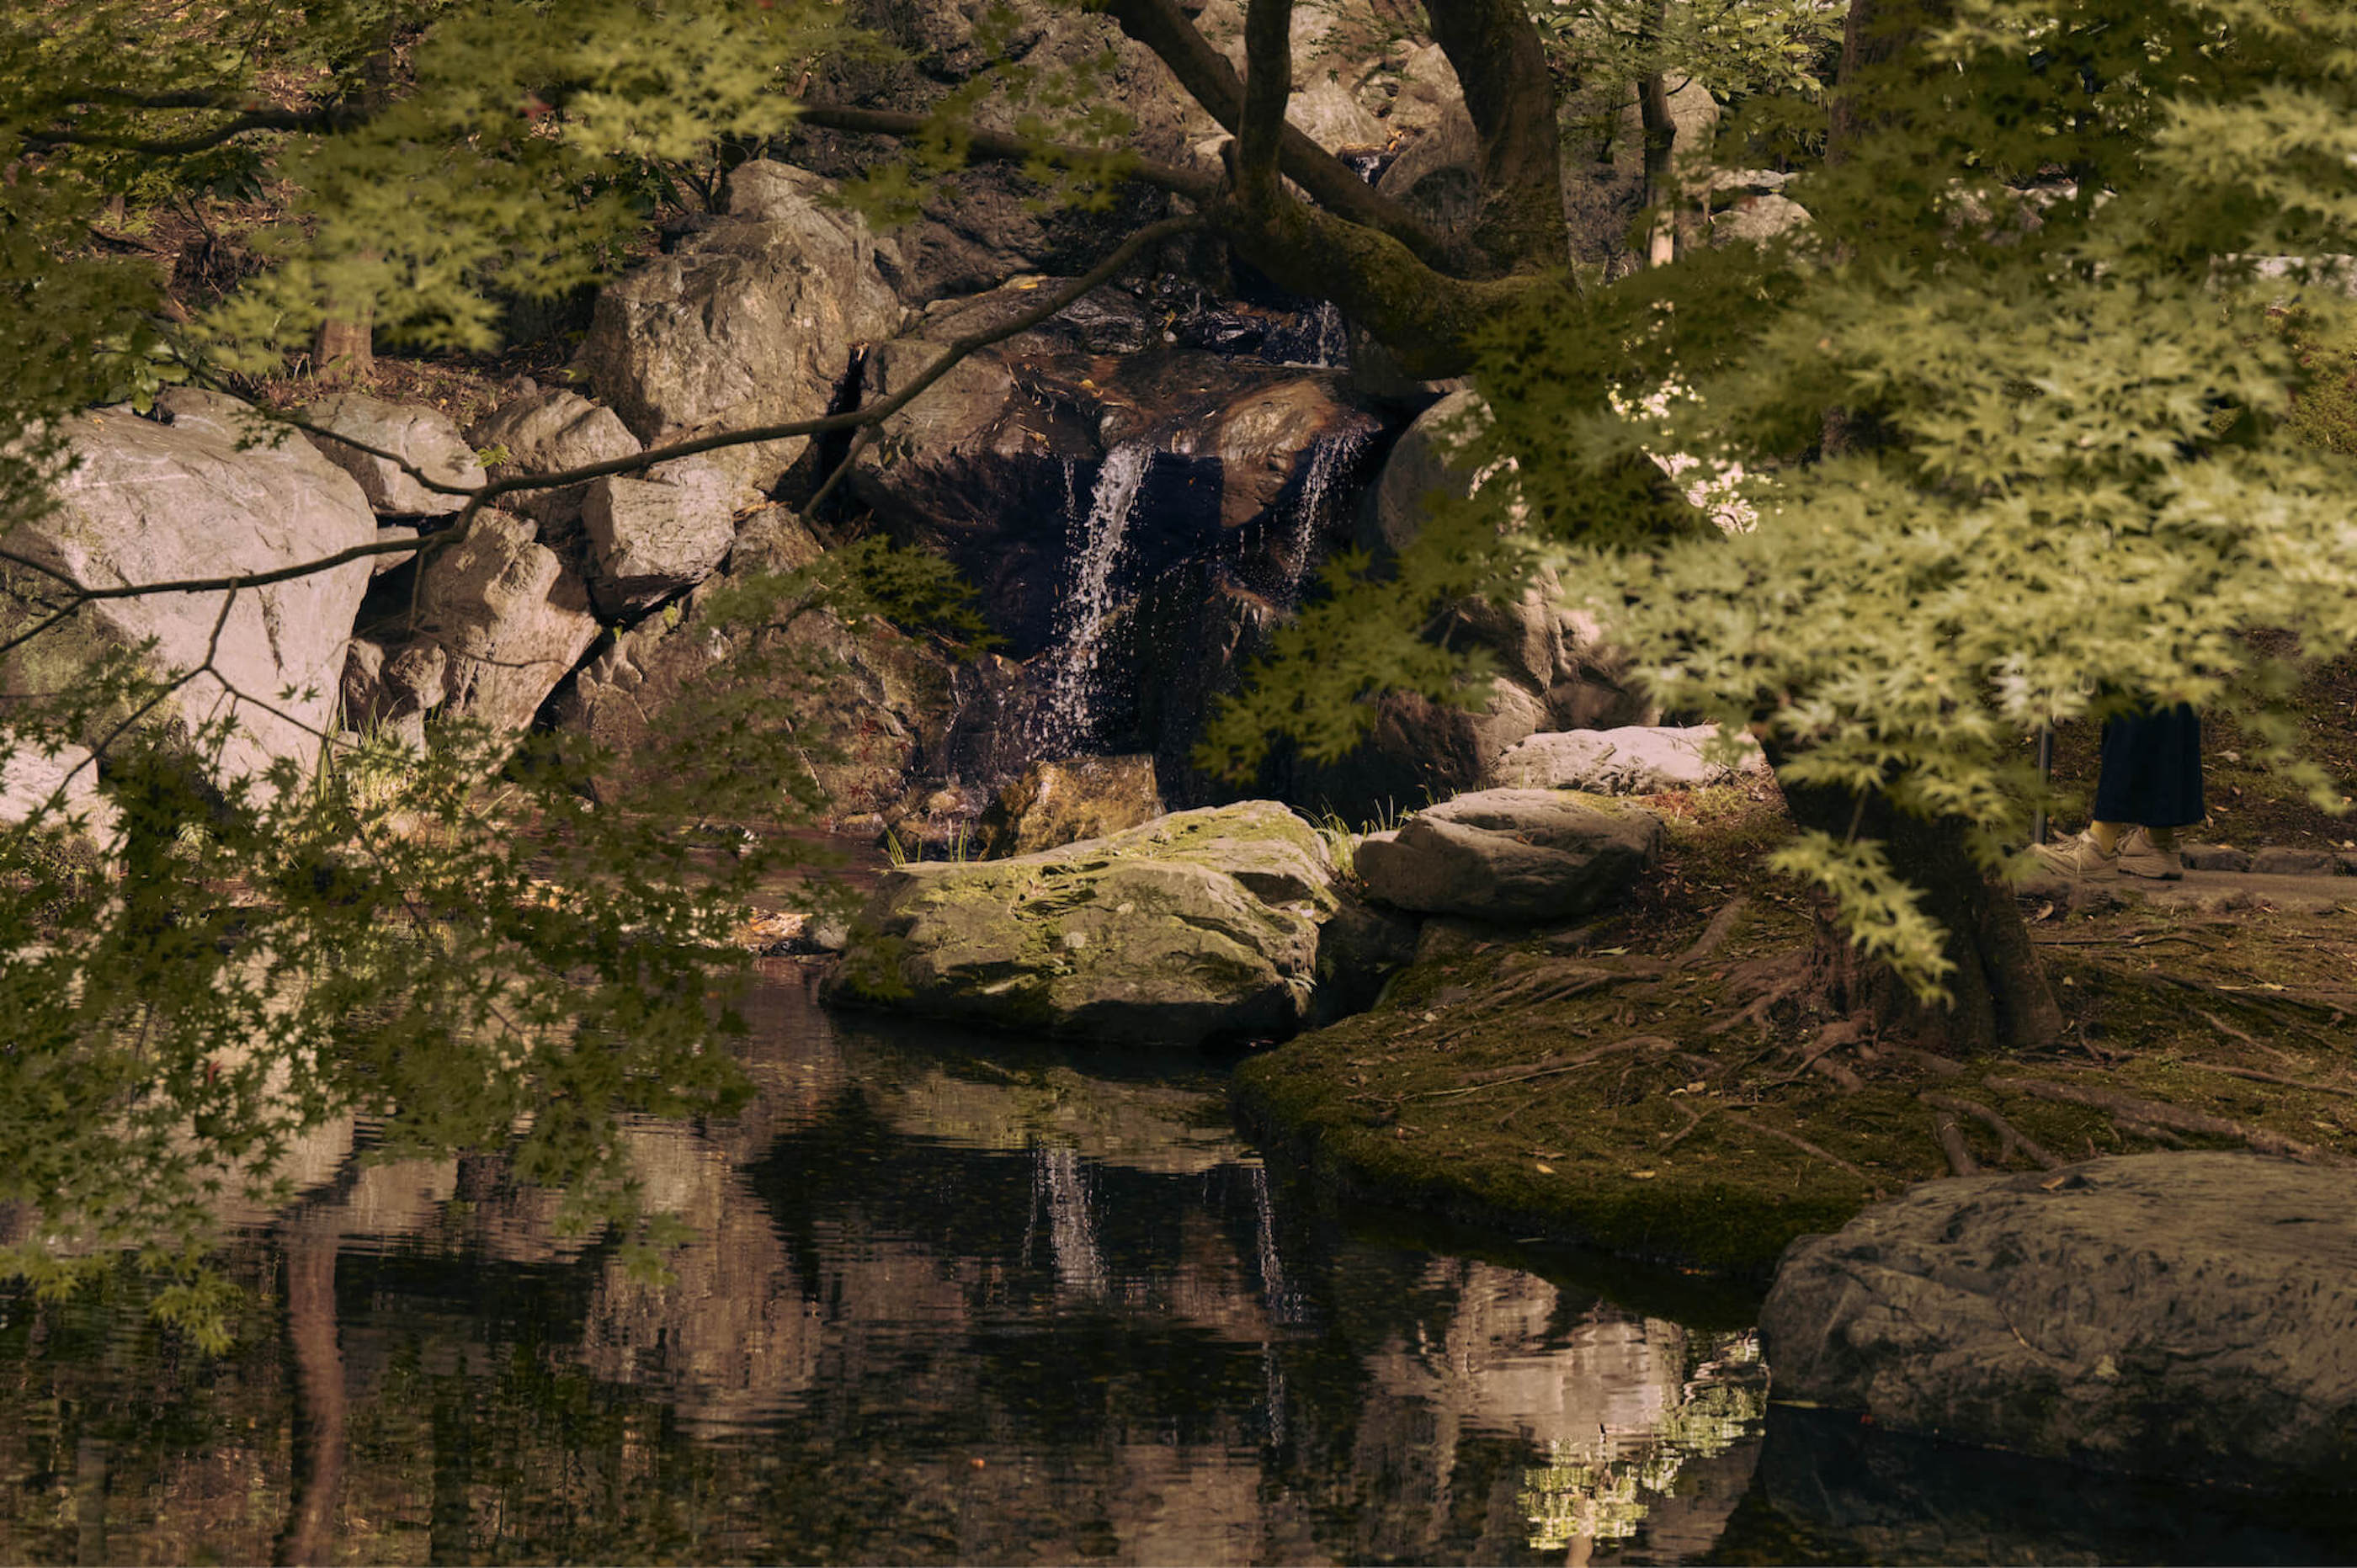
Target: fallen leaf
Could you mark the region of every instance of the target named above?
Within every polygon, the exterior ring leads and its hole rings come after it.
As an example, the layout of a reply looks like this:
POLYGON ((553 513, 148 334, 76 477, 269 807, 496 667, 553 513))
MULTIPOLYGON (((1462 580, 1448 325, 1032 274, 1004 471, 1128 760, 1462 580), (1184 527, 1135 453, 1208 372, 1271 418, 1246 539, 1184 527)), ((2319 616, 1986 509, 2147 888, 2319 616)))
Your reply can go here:
POLYGON ((1647 1180, 1653 1179, 1657 1173, 1650 1168, 1649 1169, 1634 1170, 1628 1173, 1631 1178, 1640 1180, 1647 1180))
POLYGON ((1539 1173, 1551 1175, 1555 1174, 1554 1167, 1543 1162, 1534 1162, 1535 1168, 1539 1173))

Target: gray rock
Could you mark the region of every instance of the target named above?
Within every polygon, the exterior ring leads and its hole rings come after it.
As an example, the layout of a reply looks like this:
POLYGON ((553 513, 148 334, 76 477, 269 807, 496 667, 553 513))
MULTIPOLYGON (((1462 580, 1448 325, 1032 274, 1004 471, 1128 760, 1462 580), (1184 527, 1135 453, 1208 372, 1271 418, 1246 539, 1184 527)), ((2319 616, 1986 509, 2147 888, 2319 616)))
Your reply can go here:
MULTIPOLYGON (((506 453, 488 470, 492 479, 554 473, 637 456, 642 446, 613 411, 597 404, 576 392, 559 388, 533 391, 508 402, 469 429, 468 435, 479 448, 506 453)), ((586 483, 544 490, 519 491, 500 498, 503 508, 553 527, 564 527, 580 520, 586 483)))
POLYGON ((1122 1044, 1195 1044, 1218 1036, 1285 1035, 1300 1026, 1313 1010, 1320 924, 1338 909, 1333 867, 1317 833, 1284 807, 1266 800, 1177 813, 1121 833, 1002 861, 909 866, 886 875, 856 922, 833 991, 838 998, 994 1026, 1122 1044))
POLYGON ((730 574, 796 572, 813 564, 823 553, 823 548, 792 506, 770 506, 753 512, 738 526, 726 564, 730 574))
MULTIPOLYGON (((167 426, 115 408, 73 418, 61 426, 80 464, 57 478, 58 510, 8 530, 7 548, 81 583, 135 583, 264 572, 318 559, 373 541, 377 523, 357 482, 297 436, 240 451, 247 423, 233 400, 213 399, 167 426)), ((135 647, 153 637, 156 669, 210 669, 178 690, 151 717, 159 738, 186 737, 210 717, 231 716, 237 728, 219 751, 197 759, 216 784, 252 779, 283 757, 308 774, 334 716, 348 638, 371 569, 364 558, 321 572, 241 591, 128 598, 89 605, 73 621, 0 660, 0 691, 51 692, 73 682, 103 649, 135 647)), ((26 623, 25 593, 39 580, 14 568, 0 574, 0 637, 26 623)))
POLYGON ((1652 813, 1562 790, 1493 789, 1458 797, 1418 813, 1395 832, 1371 834, 1357 848, 1356 865, 1371 897, 1399 908, 1500 921, 1562 920, 1582 916, 1619 898, 1658 854, 1664 830, 1652 813))
POLYGON ((640 613, 708 576, 726 557, 735 540, 735 526, 725 489, 609 477, 592 481, 586 487, 582 520, 593 553, 592 596, 600 612, 611 618, 640 613))
POLYGON ((2230 846, 2208 844, 2179 844, 2179 858, 2188 870, 2243 873, 2252 870, 2253 858, 2247 852, 2230 846))
POLYGON ((2248 1154, 2206 1152, 2099 1158, 2061 1172, 1934 1181, 1866 1211, 1836 1235, 1803 1238, 1788 1250, 1762 1312, 1761 1329, 1780 1399, 1868 1412, 1881 1426, 2126 1472, 2256 1486, 2344 1487, 2357 1444, 2357 1230, 2348 1175, 2248 1154))
MULTIPOLYGON (((433 409, 389 403, 357 393, 336 393, 303 409, 305 420, 366 446, 397 456, 429 478, 446 486, 475 488, 487 481, 484 469, 447 414, 433 409)), ((354 478, 375 511, 397 515, 448 516, 461 510, 468 498, 429 489, 395 463, 328 436, 309 437, 324 456, 354 478)))
POLYGON ((2338 867, 2334 852, 2329 849, 2311 849, 2285 846, 2272 846, 2260 849, 2252 857, 2250 870, 2262 875, 2315 876, 2329 876, 2336 874, 2338 867))
POLYGON ((996 859, 1035 853, 1083 840, 1105 837, 1166 815, 1151 755, 1090 757, 1032 763, 985 811, 977 825, 985 836, 985 856, 996 859))
MULTIPOLYGON (((633 435, 652 446, 723 430, 817 417, 823 413, 858 345, 880 341, 898 329, 901 306, 877 269, 875 242, 858 215, 821 205, 832 183, 774 161, 754 160, 730 175, 728 220, 705 230, 674 254, 660 257, 603 291, 577 362, 633 435)), ((808 445, 798 436, 726 449, 713 456, 733 478, 767 490, 808 445)))
MULTIPOLYGON (((479 513, 466 540, 432 555, 423 571, 419 595, 424 633, 447 659, 445 711, 511 734, 527 728, 553 689, 578 662, 600 631, 582 585, 551 550, 536 542, 531 522, 499 511, 479 513)), ((402 657, 398 655, 387 665, 388 684, 394 684, 402 657)))
POLYGON ((1742 773, 1764 773, 1767 766, 1755 743, 1748 743, 1740 768, 1707 758, 1706 750, 1719 736, 1716 725, 1687 727, 1629 726, 1612 729, 1534 734, 1506 748, 1491 767, 1495 784, 1521 788, 1572 789, 1602 795, 1651 794, 1730 783, 1742 773))

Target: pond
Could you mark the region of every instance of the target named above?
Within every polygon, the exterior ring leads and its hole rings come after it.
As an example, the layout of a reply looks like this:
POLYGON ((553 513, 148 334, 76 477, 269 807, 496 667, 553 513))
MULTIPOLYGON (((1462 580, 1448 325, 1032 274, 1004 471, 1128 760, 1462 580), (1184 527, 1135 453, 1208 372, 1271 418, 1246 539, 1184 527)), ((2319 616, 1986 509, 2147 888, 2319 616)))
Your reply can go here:
POLYGON ((630 1268, 612 1246, 562 1233, 552 1201, 492 1162, 372 1164, 365 1127, 323 1151, 296 1208, 242 1228, 229 1256, 251 1295, 230 1354, 210 1359, 152 1328, 132 1273, 61 1305, 0 1294, 0 1563, 212 1562, 1526 1563, 2348 1560, 2357 1536, 2255 1505, 2139 1487, 1895 1438, 1765 1404, 1767 1381, 1739 1292, 1627 1273, 1501 1239, 1321 1215, 1233 1131, 1218 1072, 1195 1057, 1117 1063, 822 1013, 799 967, 770 967, 746 1055, 759 1094, 729 1122, 634 1124, 633 1155, 652 1197, 697 1229, 661 1283, 630 1268))

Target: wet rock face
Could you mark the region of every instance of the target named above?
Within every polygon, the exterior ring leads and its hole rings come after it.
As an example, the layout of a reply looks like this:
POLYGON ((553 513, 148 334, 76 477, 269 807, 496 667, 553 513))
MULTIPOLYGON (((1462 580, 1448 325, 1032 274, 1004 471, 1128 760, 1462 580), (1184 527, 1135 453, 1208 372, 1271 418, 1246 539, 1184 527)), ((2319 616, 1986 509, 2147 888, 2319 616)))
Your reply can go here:
POLYGON ((1121 1044, 1197 1044, 1218 1037, 1289 1035, 1313 1012, 1320 924, 1338 909, 1333 867, 1317 833, 1274 801, 1178 812, 1115 835, 1005 860, 954 865, 913 865, 888 874, 858 919, 834 985, 836 998, 1007 1029, 1121 1044))
POLYGON ((1934 1181, 1866 1211, 1836 1235, 1804 1238, 1786 1251, 1760 1325, 1779 1397, 1869 1413, 1880 1426, 2126 1472, 2266 1487, 2344 1488, 2357 1444, 2357 1236, 2346 1174, 2248 1154, 2208 1152, 2100 1158, 2060 1172, 1934 1181))
POLYGON ((1465 795, 1422 811, 1394 832, 1371 834, 1358 846, 1357 868, 1372 897, 1398 908, 1501 921, 1547 921, 1578 918, 1617 900, 1658 855, 1664 832, 1660 818, 1631 807, 1602 810, 1569 791, 1497 789, 1465 795))
MULTIPOLYGON (((171 424, 138 417, 124 407, 76 417, 62 427, 80 464, 57 480, 58 510, 14 529, 10 548, 81 583, 145 582, 269 572, 372 542, 378 527, 360 484, 298 436, 240 450, 250 426, 247 405, 217 394, 177 389, 157 401, 171 424)), ((349 634, 371 572, 367 559, 287 581, 241 590, 226 607, 222 594, 155 596, 91 604, 71 623, 0 660, 0 691, 48 693, 71 685, 107 648, 135 648, 152 637, 157 670, 212 667, 166 701, 154 715, 157 735, 190 734, 210 716, 233 712, 240 729, 218 754, 197 759, 215 783, 252 778, 283 757, 308 774, 333 718, 349 634), (256 701, 234 701, 228 686, 256 701)), ((32 574, 0 575, 0 629, 15 629, 27 611, 7 590, 32 574)))
MULTIPOLYGON (((1091 295, 1065 320, 976 353, 887 423, 851 476, 853 492, 901 536, 943 550, 977 585, 985 612, 1017 654, 1028 655, 1053 640, 1065 563, 1080 553, 1101 479, 1116 452, 1142 447, 1152 454, 1123 515, 1122 584, 1142 583, 1193 555, 1283 547, 1286 541, 1246 532, 1277 516, 1310 480, 1319 449, 1340 443, 1360 451, 1380 434, 1380 422, 1348 401, 1335 374, 1136 342, 1156 328, 1135 296, 1109 288, 1091 295)), ((933 310, 916 334, 879 346, 866 360, 866 400, 888 396, 926 371, 955 337, 998 324, 1038 301, 1035 289, 1013 286, 933 310)))
POLYGON ((999 795, 976 825, 986 834, 984 854, 995 859, 1034 853, 1134 828, 1165 814, 1151 756, 1127 756, 1034 762, 999 795))

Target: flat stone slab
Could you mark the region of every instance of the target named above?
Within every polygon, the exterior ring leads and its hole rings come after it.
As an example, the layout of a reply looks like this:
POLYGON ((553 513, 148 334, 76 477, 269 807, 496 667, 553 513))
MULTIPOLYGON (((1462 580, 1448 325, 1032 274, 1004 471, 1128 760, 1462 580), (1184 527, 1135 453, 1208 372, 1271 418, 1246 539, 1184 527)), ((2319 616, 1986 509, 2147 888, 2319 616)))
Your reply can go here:
POLYGON ((2357 1176, 2248 1153, 2117 1155, 2054 1171, 1932 1182, 1867 1210, 1835 1235, 1803 1238, 1785 1252, 1760 1327, 1779 1400, 1867 1412, 1885 1427, 2133 1473, 2273 1487, 2344 1487, 2357 1460, 2357 1176))

